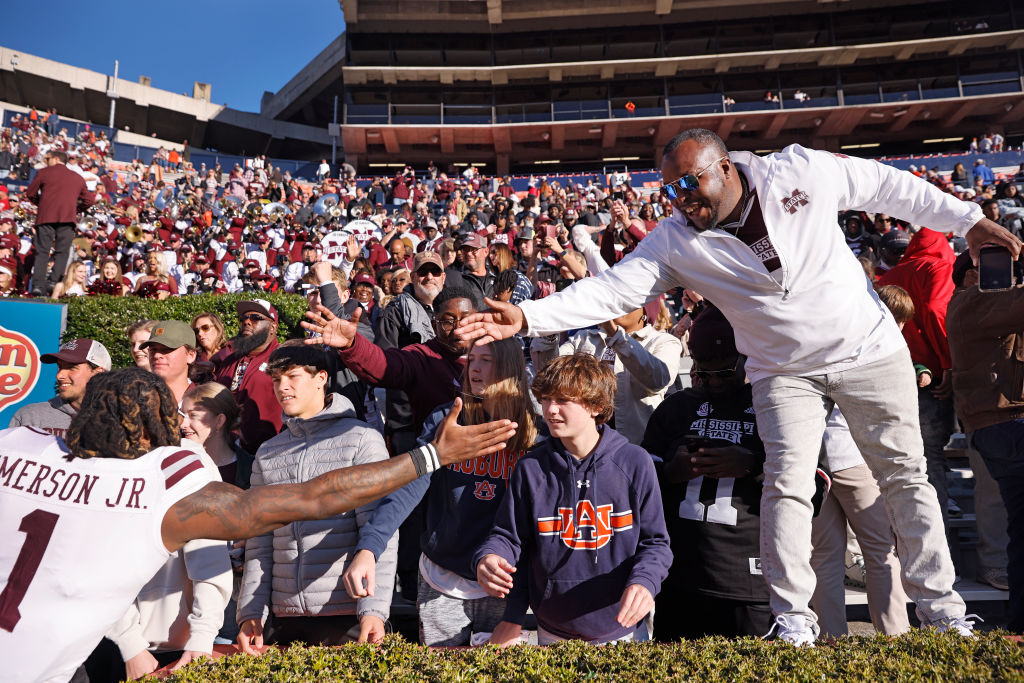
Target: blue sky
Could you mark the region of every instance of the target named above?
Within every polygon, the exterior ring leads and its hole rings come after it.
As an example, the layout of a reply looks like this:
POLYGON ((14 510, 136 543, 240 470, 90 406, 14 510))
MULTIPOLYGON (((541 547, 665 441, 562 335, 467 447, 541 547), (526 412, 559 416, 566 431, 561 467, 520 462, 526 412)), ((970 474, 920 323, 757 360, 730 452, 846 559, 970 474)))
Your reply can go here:
POLYGON ((191 95, 193 81, 212 83, 212 101, 246 111, 258 111, 263 91, 276 91, 344 30, 343 14, 338 0, 204 0, 186 3, 113 0, 86 3, 79 0, 20 0, 5 3, 0 29, 0 45, 75 66, 109 74, 113 72, 114 60, 119 60, 119 78, 136 81, 141 74, 152 78, 151 86, 191 95))

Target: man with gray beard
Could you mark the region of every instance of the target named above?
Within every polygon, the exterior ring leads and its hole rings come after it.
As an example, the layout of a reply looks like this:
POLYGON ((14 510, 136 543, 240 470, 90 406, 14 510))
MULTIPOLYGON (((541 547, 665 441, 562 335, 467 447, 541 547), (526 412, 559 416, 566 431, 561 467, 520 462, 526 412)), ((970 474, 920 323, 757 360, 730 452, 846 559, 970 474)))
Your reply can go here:
POLYGON ((230 353, 220 362, 215 380, 229 388, 241 409, 240 420, 240 439, 243 449, 249 453, 255 453, 261 444, 278 433, 282 425, 280 406, 273 391, 273 381, 266 372, 267 362, 271 353, 280 345, 277 340, 278 312, 268 301, 259 299, 237 302, 236 309, 238 315, 239 335, 230 340, 230 353))
MULTIPOLYGON (((383 349, 404 347, 413 344, 425 343, 435 336, 432 323, 434 298, 443 290, 446 279, 442 260, 437 252, 426 250, 415 254, 411 275, 411 284, 386 307, 380 318, 375 342, 383 349)), ((414 601, 417 585, 420 535, 424 526, 424 507, 418 506, 400 527, 398 557, 398 574, 403 596, 414 601)), ((414 447, 422 425, 415 424, 406 391, 388 388, 386 392, 386 428, 391 454, 404 453, 414 447)))

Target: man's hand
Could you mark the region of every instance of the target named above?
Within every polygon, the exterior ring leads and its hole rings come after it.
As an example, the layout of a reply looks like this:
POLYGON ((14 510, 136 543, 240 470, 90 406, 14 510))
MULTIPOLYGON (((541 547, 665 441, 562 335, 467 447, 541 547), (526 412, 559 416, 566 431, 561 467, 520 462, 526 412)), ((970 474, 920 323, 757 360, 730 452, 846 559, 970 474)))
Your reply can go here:
POLYGON ((350 236, 346 243, 347 258, 345 259, 349 262, 353 262, 361 255, 361 249, 355 236, 350 236))
POLYGON ((305 344, 321 344, 341 349, 351 346, 358 331, 357 323, 361 317, 362 307, 358 307, 348 321, 336 316, 323 305, 317 305, 317 311, 306 311, 306 317, 313 322, 302 321, 302 326, 306 329, 320 334, 320 337, 312 337, 305 340, 305 344))
POLYGON ((932 383, 932 376, 930 372, 920 372, 917 377, 917 384, 918 388, 924 388, 928 386, 932 383))
POLYGON ((125 662, 126 678, 130 680, 138 679, 153 672, 159 667, 159 663, 151 653, 147 650, 142 650, 140 653, 132 657, 125 662))
POLYGON ((244 653, 252 655, 256 655, 260 654, 259 650, 263 647, 264 643, 263 638, 263 625, 258 619, 248 619, 241 623, 237 641, 244 653))
POLYGON ((953 392, 952 377, 952 371, 948 369, 943 370, 941 382, 936 386, 932 390, 933 395, 938 399, 942 400, 951 397, 953 392))
POLYGON ((383 621, 377 616, 367 614, 360 618, 360 632, 358 642, 376 644, 382 642, 385 635, 385 626, 383 621))
POLYGON ((186 650, 175 664, 171 667, 170 671, 176 671, 193 661, 203 658, 211 656, 211 653, 205 652, 186 650))
POLYGON ((548 248, 556 255, 560 255, 566 250, 564 250, 556 237, 546 236, 544 239, 544 246, 548 248))
POLYGON ((498 647, 506 647, 519 644, 522 634, 522 626, 511 622, 501 621, 495 628, 491 636, 487 642, 498 647))
POLYGON ((679 446, 676 450, 673 458, 665 464, 665 472, 670 482, 675 483, 687 482, 699 476, 694 470, 693 464, 691 461, 692 454, 685 444, 679 446))
POLYGON ((488 298, 484 300, 490 310, 485 312, 478 312, 462 318, 455 332, 459 338, 466 341, 477 340, 477 345, 487 344, 497 340, 511 337, 525 328, 526 322, 522 310, 517 306, 488 298))
POLYGON ((614 320, 610 320, 599 324, 599 328, 609 337, 613 336, 619 328, 617 324, 614 320))
POLYGON ((332 266, 330 262, 326 261, 318 261, 312 265, 310 269, 315 279, 318 286, 330 283, 332 282, 332 266))
POLYGON ((437 451, 439 460, 445 465, 463 461, 496 452, 505 448, 507 440, 514 436, 518 424, 508 420, 499 420, 479 425, 463 426, 458 424, 457 420, 463 406, 462 398, 456 398, 448 414, 441 422, 432 443, 437 451))
POLYGON ((742 477, 747 475, 754 471, 757 460, 753 453, 748 449, 740 446, 729 446, 718 448, 701 448, 689 456, 693 466, 693 470, 696 474, 715 478, 742 477))
POLYGON ((375 575, 376 559, 371 551, 362 548, 354 557, 347 568, 343 573, 342 577, 345 588, 350 597, 357 599, 374 595, 375 585, 375 575))
POLYGON ((509 592, 513 585, 512 574, 517 570, 503 558, 495 554, 488 554, 479 563, 477 569, 477 579, 480 586, 492 597, 504 598, 509 592))
POLYGON ((633 627, 639 622, 644 619, 654 606, 654 599, 649 590, 638 584, 630 584, 624 591, 620 600, 620 609, 616 619, 619 624, 624 627, 633 627))
POLYGON ((1010 232, 993 221, 983 218, 966 232, 966 239, 973 263, 977 266, 981 247, 988 245, 1005 247, 1010 251, 1014 259, 1018 258, 1021 252, 1022 241, 1010 232))
POLYGON ((629 225, 630 219, 628 208, 622 200, 617 199, 612 202, 611 211, 613 222, 618 221, 625 227, 629 225))

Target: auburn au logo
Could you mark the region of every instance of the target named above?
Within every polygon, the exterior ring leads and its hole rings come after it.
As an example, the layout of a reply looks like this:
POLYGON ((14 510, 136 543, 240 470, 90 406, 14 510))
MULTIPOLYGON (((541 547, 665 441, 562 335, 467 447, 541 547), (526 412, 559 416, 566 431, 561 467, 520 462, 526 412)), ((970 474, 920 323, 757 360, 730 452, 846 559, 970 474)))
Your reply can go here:
POLYGON ((0 326, 0 410, 11 404, 19 402, 31 392, 36 384, 40 369, 40 354, 33 341, 28 337, 0 326))
POLYGON ((495 499, 496 490, 496 486, 492 483, 486 480, 475 482, 474 496, 478 499, 487 501, 495 499))
POLYGON ((566 546, 574 550, 580 549, 585 550, 602 548, 610 541, 613 534, 631 529, 633 524, 633 515, 631 510, 615 513, 612 504, 596 506, 590 500, 582 500, 577 503, 575 513, 572 508, 564 507, 558 508, 558 515, 553 517, 542 517, 537 520, 539 536, 558 536, 566 546))

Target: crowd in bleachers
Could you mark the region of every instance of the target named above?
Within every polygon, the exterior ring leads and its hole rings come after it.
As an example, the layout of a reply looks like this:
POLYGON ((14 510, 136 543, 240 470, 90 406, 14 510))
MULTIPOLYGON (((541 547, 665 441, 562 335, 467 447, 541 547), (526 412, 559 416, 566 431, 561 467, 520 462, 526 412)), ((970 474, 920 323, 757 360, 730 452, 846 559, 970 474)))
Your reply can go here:
MULTIPOLYGON (((84 179, 93 201, 81 215, 64 278, 44 277, 50 255, 34 253, 35 198, 19 184, 0 194, 0 296, 134 295, 159 299, 184 294, 250 292, 238 306, 239 336, 225 340, 224 322, 212 312, 190 321, 141 321, 124 335, 136 362, 164 379, 182 408, 184 434, 204 445, 224 479, 244 487, 291 482, 312 472, 385 458, 426 444, 456 397, 462 400, 468 425, 499 417, 517 420, 521 430, 504 451, 466 466, 451 466, 343 519, 250 539, 234 550, 235 587, 228 562, 205 606, 204 638, 149 639, 145 621, 178 616, 163 596, 182 586, 161 585, 111 637, 131 676, 151 671, 165 653, 207 653, 216 632, 248 650, 264 642, 380 640, 395 589, 418 606, 421 639, 428 645, 519 642, 528 605, 536 617, 539 643, 575 637, 600 643, 631 638, 761 634, 772 625, 767 589, 759 568, 757 511, 765 458, 731 325, 700 293, 680 288, 642 308, 593 328, 528 340, 517 338, 473 346, 454 334, 461 319, 484 308, 484 298, 517 303, 550 295, 616 264, 673 213, 668 193, 632 186, 626 173, 569 185, 537 176, 518 192, 508 177, 485 177, 477 168, 410 168, 366 183, 347 173, 308 184, 259 157, 231 169, 193 167, 177 151, 118 169, 109 164, 103 137, 61 135, 53 113, 3 129, 1 147, 22 159, 8 171, 29 182, 35 165, 56 154, 84 179), (304 293, 311 304, 307 335, 326 346, 276 341, 278 313, 259 293, 279 290, 304 293), (554 470, 598 488, 633 516, 596 508, 543 473, 554 470), (325 588, 284 558, 309 553, 319 544, 335 553, 311 559, 332 584, 325 588), (539 536, 560 536, 572 559, 537 551, 539 536), (558 496, 567 496, 560 518, 543 513, 558 496), (595 471, 602 458, 616 467, 595 471)), ((873 283, 892 286, 879 295, 907 331, 924 404, 934 400, 935 423, 922 423, 930 478, 946 508, 944 448, 954 428, 944 313, 955 286, 949 272, 964 240, 878 214, 844 212, 837 223, 873 283), (942 262, 945 280, 924 287, 915 269, 921 260, 942 262)), ((843 564, 863 569, 876 629, 893 634, 909 628, 894 541, 873 480, 837 411, 824 444, 837 485, 851 496, 818 499, 815 566, 821 584, 814 598, 824 632, 844 633, 843 564), (846 518, 862 547, 847 557, 846 518)), ((979 203, 987 216, 1020 235, 1024 172, 998 179, 980 158, 971 172, 912 168, 909 172, 961 199, 979 203)), ((71 418, 85 381, 60 382, 54 412, 71 418)), ((1007 585, 1005 550, 978 576, 1001 589, 1007 585)), ((59 433, 65 418, 45 413, 35 425, 59 433)))

